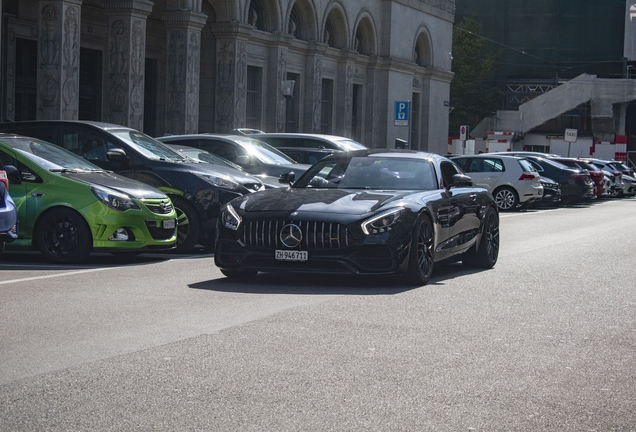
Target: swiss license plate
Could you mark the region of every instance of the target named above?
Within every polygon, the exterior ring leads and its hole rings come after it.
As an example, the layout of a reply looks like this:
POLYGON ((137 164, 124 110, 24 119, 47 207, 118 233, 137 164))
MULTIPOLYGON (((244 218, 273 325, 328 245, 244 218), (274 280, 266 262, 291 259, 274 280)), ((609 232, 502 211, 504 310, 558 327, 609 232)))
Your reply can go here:
POLYGON ((175 219, 171 219, 169 220, 164 220, 162 221, 162 225, 163 229, 174 229, 176 226, 176 221, 175 219))
POLYGON ((307 251, 280 250, 275 250, 275 257, 277 260, 292 261, 308 261, 308 255, 307 251))

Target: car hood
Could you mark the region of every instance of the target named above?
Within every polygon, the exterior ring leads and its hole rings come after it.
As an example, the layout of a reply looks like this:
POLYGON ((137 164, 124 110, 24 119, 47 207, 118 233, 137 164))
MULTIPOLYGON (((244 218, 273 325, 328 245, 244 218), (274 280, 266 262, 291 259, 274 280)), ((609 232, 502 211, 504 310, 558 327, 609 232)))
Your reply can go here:
POLYGON ((62 177, 68 178, 91 185, 102 186, 122 192, 130 196, 141 199, 163 199, 167 197, 163 192, 153 187, 138 181, 110 172, 102 171, 98 172, 70 172, 61 174, 62 177))
POLYGON ((290 213, 296 212, 303 213, 323 213, 334 214, 363 215, 378 210, 392 201, 397 201, 412 192, 382 192, 363 190, 327 189, 308 189, 281 188, 271 189, 244 196, 233 203, 235 207, 246 212, 263 212, 272 211, 290 213))

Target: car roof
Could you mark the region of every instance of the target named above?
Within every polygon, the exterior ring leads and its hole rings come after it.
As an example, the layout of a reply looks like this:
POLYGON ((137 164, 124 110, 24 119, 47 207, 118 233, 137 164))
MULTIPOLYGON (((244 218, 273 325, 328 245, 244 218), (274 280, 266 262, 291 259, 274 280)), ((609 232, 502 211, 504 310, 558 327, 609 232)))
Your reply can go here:
POLYGON ((454 159, 462 157, 481 158, 485 158, 494 156, 499 157, 508 158, 517 160, 521 160, 528 159, 524 156, 512 155, 505 154, 491 153, 482 153, 484 154, 472 155, 454 155, 449 157, 451 160, 454 159))
POLYGON ((277 137, 300 138, 314 138, 319 139, 321 138, 330 141, 340 141, 338 140, 356 141, 351 138, 340 136, 324 134, 299 133, 298 133, 265 133, 258 136, 265 137, 277 137))

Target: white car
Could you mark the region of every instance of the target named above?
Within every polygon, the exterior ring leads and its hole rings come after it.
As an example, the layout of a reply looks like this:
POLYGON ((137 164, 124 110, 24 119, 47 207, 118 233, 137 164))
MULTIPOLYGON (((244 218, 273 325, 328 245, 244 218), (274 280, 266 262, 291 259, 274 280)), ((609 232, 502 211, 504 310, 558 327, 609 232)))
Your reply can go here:
POLYGON ((496 203, 500 210, 511 210, 541 200, 543 196, 543 187, 540 181, 540 175, 533 166, 523 157, 483 154, 470 156, 457 156, 450 158, 461 167, 467 175, 471 177, 475 185, 488 189, 494 197, 496 203))

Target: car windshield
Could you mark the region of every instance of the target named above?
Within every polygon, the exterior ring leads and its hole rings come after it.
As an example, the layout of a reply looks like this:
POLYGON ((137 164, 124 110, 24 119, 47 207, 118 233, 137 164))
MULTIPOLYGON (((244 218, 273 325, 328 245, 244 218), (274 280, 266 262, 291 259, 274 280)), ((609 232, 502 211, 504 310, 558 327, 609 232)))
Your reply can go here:
POLYGON ((188 160, 181 154, 162 143, 140 132, 125 130, 116 130, 110 132, 114 135, 125 141, 142 154, 150 159, 155 160, 178 162, 187 162, 188 160))
POLYGON ((577 162, 578 165, 583 169, 585 169, 589 171, 599 171, 599 168, 594 165, 590 163, 584 162, 577 162))
POLYGON ((228 167, 241 171, 245 171, 242 167, 228 160, 213 154, 197 149, 178 149, 181 153, 193 159, 216 165, 228 167))
POLYGON ((29 159, 45 169, 57 172, 69 171, 103 171, 103 169, 95 165, 63 148, 45 141, 35 141, 27 139, 13 139, 4 141, 14 149, 29 159))
POLYGON ((270 164, 295 164, 297 162, 287 156, 283 153, 266 143, 258 140, 246 138, 246 139, 237 140, 249 154, 255 157, 263 163, 270 164))
POLYGON ((327 188, 350 189, 395 190, 430 190, 437 189, 434 167, 431 161, 424 159, 378 156, 355 157, 342 159, 322 160, 311 167, 299 180, 293 187, 298 188, 327 188))
POLYGON ((340 148, 345 151, 363 150, 368 148, 367 147, 361 144, 356 141, 348 139, 340 139, 335 141, 340 148))

